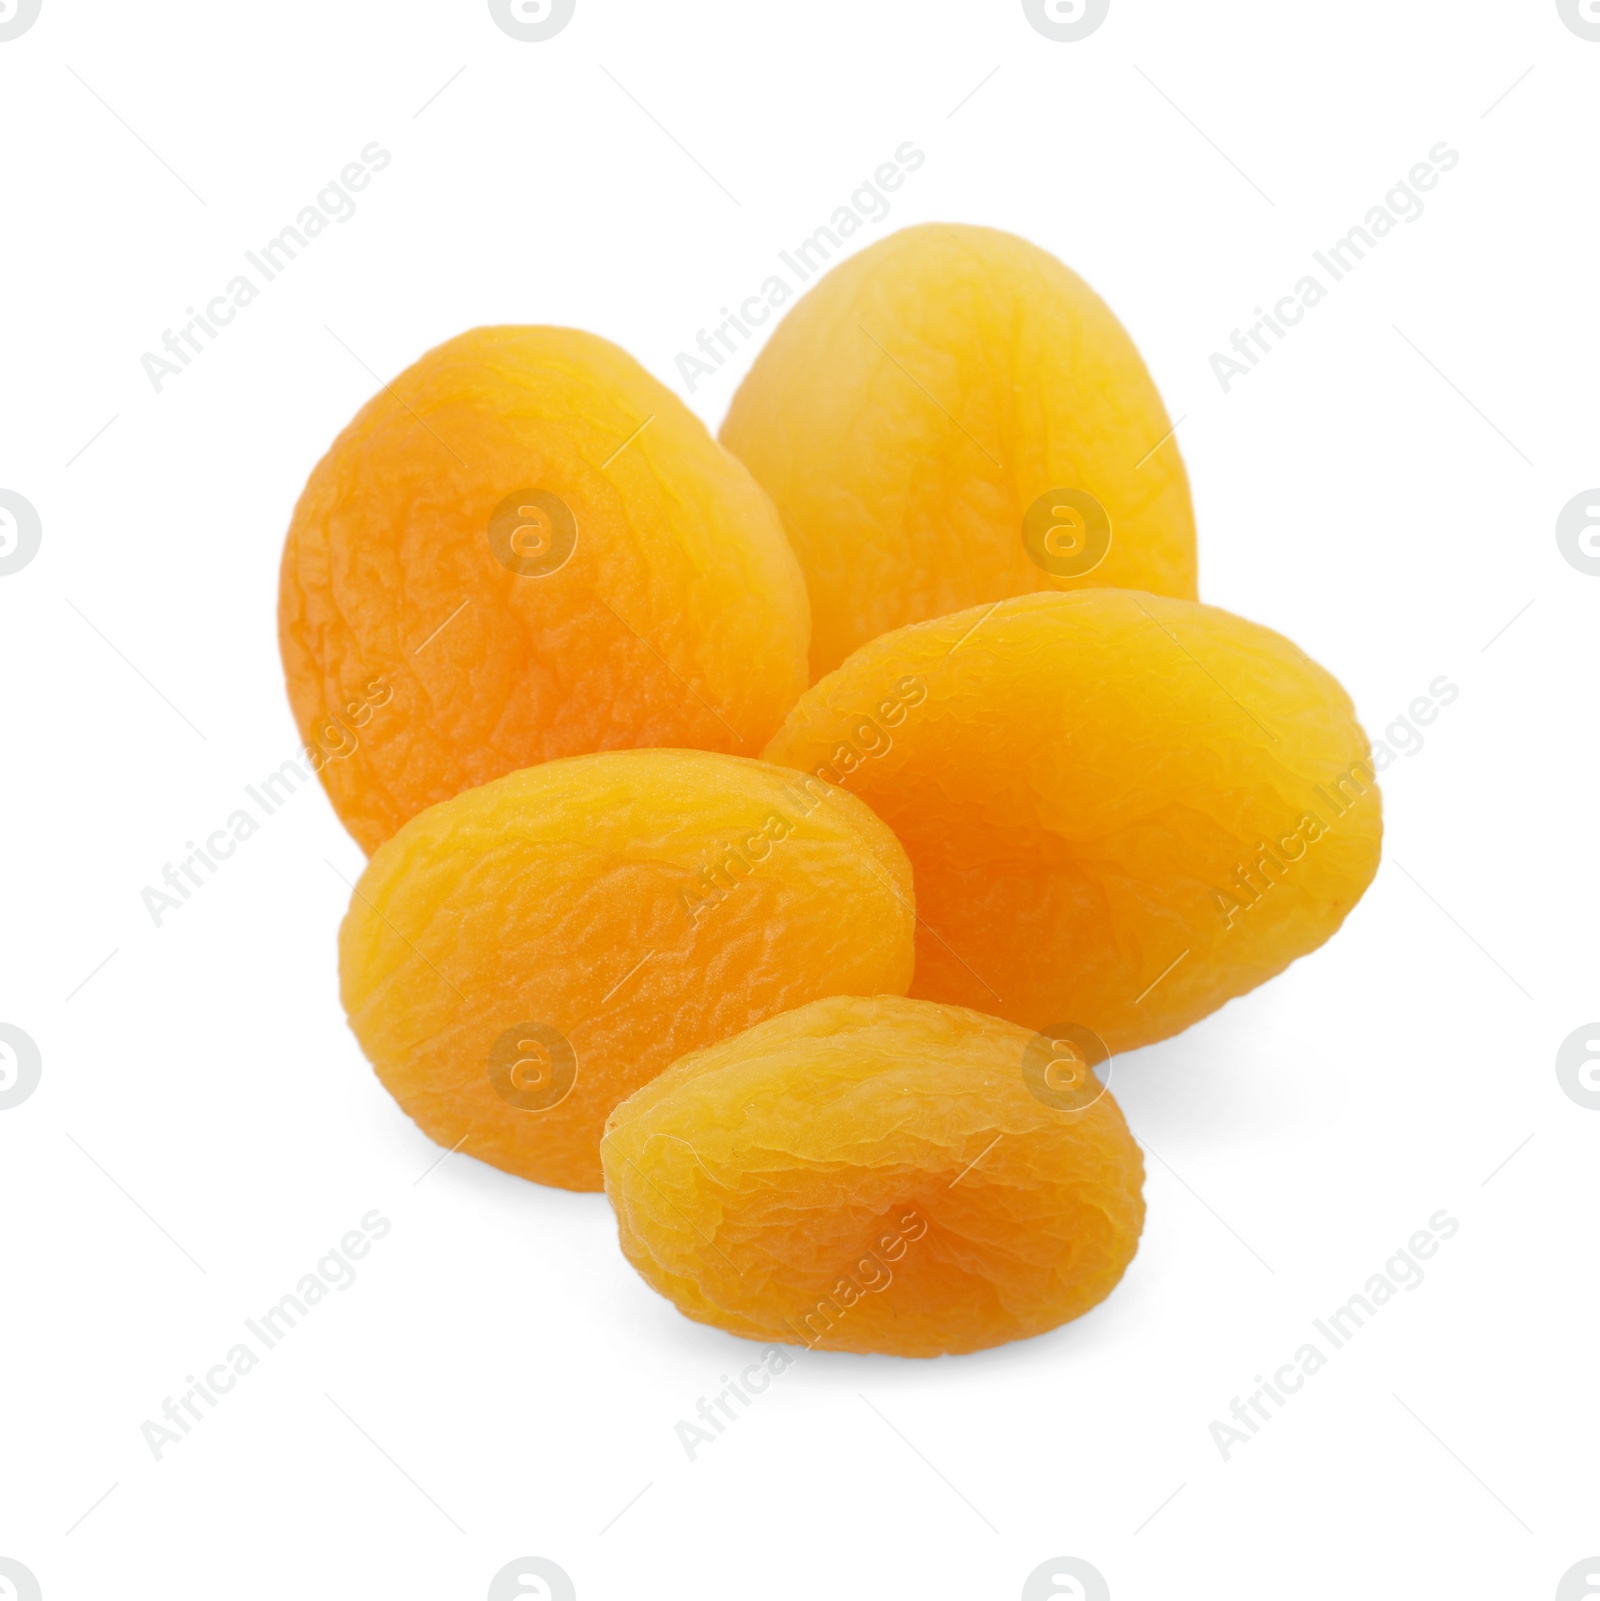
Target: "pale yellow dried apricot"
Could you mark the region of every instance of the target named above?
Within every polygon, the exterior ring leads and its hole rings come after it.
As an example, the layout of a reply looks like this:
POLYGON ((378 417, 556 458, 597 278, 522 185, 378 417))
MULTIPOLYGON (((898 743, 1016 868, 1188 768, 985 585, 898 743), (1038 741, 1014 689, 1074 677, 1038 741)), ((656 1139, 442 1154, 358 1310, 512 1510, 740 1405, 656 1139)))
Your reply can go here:
POLYGON ((982 1008, 1034 1029, 1087 1026, 1117 1052, 1164 1038, 1259 984, 1329 938, 1372 880, 1380 856, 1381 806, 1366 738, 1340 685, 1281 635, 1214 607, 1130 591, 1105 589, 1020 597, 898 630, 865 646, 800 698, 765 756, 850 788, 895 830, 913 862, 920 918, 913 995, 982 1008))
POLYGON ((773 332, 734 397, 719 437, 750 469, 778 506, 811 590, 813 678, 831 670, 861 643, 902 625, 1033 590, 1119 585, 1190 598, 1196 594, 1195 534, 1186 474, 1163 404, 1134 344, 1111 310, 1084 281, 1047 252, 1013 235, 989 228, 939 223, 905 228, 849 258, 803 295, 773 332))
POLYGON ((818 1000, 681 1059, 614 1110, 601 1152, 624 1253, 649 1284, 690 1317, 757 1340, 920 1357, 975 1350, 1043 1332, 1084 1313, 1111 1293, 1135 1253, 1143 1222, 1142 1157, 1113 1099, 1081 1064, 1052 1061, 1052 1047, 1018 1026, 964 1009, 881 996, 818 1000))
POLYGON ((612 748, 679 745, 756 756, 807 679, 808 600, 796 562, 767 497, 672 393, 617 347, 591 334, 550 327, 486 327, 431 350, 365 406, 316 467, 294 512, 281 568, 279 634, 291 706, 338 815, 368 852, 423 807, 536 761, 612 748))
POLYGON ((508 775, 421 812, 378 849, 356 887, 340 938, 341 994, 357 1039, 389 1092, 431 1139, 533 1180, 574 1189, 600 1189, 599 1138, 610 1108, 678 1057, 771 1015, 831 993, 905 991, 912 972, 914 914, 909 866, 897 841, 864 804, 842 791, 761 762, 694 750, 632 750, 558 760, 508 775))

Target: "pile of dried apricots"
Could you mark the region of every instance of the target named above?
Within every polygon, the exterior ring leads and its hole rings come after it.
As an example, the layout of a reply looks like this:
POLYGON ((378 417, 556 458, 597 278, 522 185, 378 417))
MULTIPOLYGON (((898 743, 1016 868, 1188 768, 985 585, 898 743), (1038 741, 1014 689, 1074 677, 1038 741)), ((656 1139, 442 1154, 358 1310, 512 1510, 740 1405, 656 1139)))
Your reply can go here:
POLYGON ((293 515, 281 571, 280 640, 292 707, 307 742, 377 674, 394 692, 352 753, 320 770, 336 812, 370 857, 339 936, 342 998, 359 1044, 398 1103, 431 1139, 530 1180, 610 1195, 628 1261, 688 1316, 754 1339, 917 1356, 971 1351, 1052 1328, 1104 1300, 1132 1260, 1143 1225, 1142 1156, 1102 1078, 1108 1057, 1168 1037, 1269 978, 1332 935, 1376 873, 1382 822, 1367 740, 1339 683, 1278 634, 1196 600, 1195 530, 1186 476, 1161 399, 1126 331, 1083 280, 1027 241, 986 228, 928 224, 893 234, 834 269, 787 312, 736 393, 718 439, 628 355, 595 335, 549 327, 478 328, 431 351, 360 411, 315 469, 293 515))

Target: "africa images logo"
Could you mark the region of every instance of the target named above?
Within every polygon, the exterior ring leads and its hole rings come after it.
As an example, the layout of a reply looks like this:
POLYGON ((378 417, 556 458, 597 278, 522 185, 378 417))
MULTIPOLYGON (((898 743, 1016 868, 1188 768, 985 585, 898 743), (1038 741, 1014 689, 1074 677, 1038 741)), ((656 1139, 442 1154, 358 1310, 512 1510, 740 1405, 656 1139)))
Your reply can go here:
POLYGON ((1040 35, 1054 42, 1077 42, 1095 32, 1106 20, 1110 9, 1110 0, 1022 0, 1022 8, 1029 23, 1040 35))
POLYGON ((38 553, 42 540, 42 526, 38 512, 26 498, 12 490, 0 489, 0 576, 8 576, 25 568, 38 553))
POLYGON ((19 38, 31 28, 40 16, 42 0, 0 0, 0 42, 5 42, 19 38))
POLYGON ((577 0, 488 0, 490 15, 502 31, 519 42, 542 42, 556 36, 573 20, 577 0))

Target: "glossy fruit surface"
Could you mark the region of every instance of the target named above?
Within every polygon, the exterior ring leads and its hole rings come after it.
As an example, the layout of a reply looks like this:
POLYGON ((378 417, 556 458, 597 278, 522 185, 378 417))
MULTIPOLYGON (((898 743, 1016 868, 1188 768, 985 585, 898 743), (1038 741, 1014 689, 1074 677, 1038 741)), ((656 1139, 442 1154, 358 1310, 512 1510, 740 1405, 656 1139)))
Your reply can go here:
POLYGON ((820 676, 869 639, 906 624, 1034 590, 1120 585, 1190 598, 1196 594, 1195 531, 1186 473, 1161 399, 1134 344, 1113 313, 1085 282, 1046 251, 1003 231, 962 225, 928 224, 902 229, 833 268, 785 314, 737 391, 719 435, 775 500, 806 576, 812 603, 811 675, 820 676))
POLYGON ((341 994, 355 1035, 389 1092, 432 1140, 533 1180, 575 1189, 600 1189, 599 1136, 611 1107, 681 1055, 825 994, 905 990, 912 972, 914 915, 909 867, 897 841, 863 804, 842 791, 756 761, 697 751, 636 750, 565 759, 513 773, 421 813, 378 849, 357 886, 340 937, 341 994))
POLYGON ((1025 596, 902 629, 869 643, 801 698, 765 755, 840 784, 862 797, 901 839, 913 863, 920 916, 914 996, 986 1009, 1033 1029, 1087 1026, 1117 1052, 1165 1038, 1269 978, 1332 935, 1373 877, 1380 855, 1381 807, 1366 738, 1340 685, 1281 635, 1213 607, 1135 592, 1103 589, 1025 596))
POLYGON ((970 1351, 1043 1332, 1083 1313, 1109 1294, 1133 1257, 1143 1223, 1142 1158, 1115 1103, 1090 1075, 1056 1064, 1055 1090, 1030 1091, 1030 1070, 1052 1071, 1030 1031, 963 1009, 883 996, 826 999, 777 1017, 678 1062, 614 1111, 601 1150, 624 1253, 646 1280, 690 1317, 754 1339, 915 1357, 970 1351))
POLYGON ((809 606, 797 565, 769 500, 679 400, 614 345, 587 333, 549 327, 492 327, 473 330, 432 350, 366 404, 314 470, 294 512, 281 567, 279 634, 290 699, 304 741, 325 757, 319 773, 341 819, 368 852, 424 807, 536 761, 612 748, 679 745, 755 756, 805 682, 809 606))

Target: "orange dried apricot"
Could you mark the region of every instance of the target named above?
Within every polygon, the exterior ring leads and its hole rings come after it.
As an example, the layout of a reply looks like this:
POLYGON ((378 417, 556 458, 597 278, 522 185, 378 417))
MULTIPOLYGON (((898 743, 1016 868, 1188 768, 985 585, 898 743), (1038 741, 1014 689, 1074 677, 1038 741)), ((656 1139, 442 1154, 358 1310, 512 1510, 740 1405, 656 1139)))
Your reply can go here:
POLYGON ((1081 1066, 1064 1066, 1056 1089, 1042 1089, 1029 1064, 1049 1055, 1026 1029, 969 1010, 883 996, 818 1000, 681 1059, 614 1110, 600 1149, 624 1253, 649 1284, 689 1317, 754 1339, 921 1357, 975 1350, 1043 1332, 1086 1312, 1110 1294, 1135 1253, 1143 1222, 1142 1157, 1115 1102, 1081 1066))
POLYGON ((1034 590, 1120 585, 1190 598, 1196 594, 1195 534, 1187 478, 1163 404, 1135 346, 1113 313, 1085 282, 1050 254, 1015 236, 983 227, 929 223, 901 230, 843 262, 804 295, 774 330, 733 399, 719 436, 773 497, 806 576, 812 604, 811 675, 828 672, 857 647, 888 629, 1034 590))
POLYGON ((847 991, 904 991, 912 975, 914 914, 909 863, 889 830, 854 796, 757 761, 701 751, 650 749, 565 758, 508 775, 421 812, 377 850, 356 887, 340 936, 341 993, 353 1031, 384 1085, 429 1138, 529 1179, 573 1189, 601 1188, 598 1142, 611 1107, 679 1056, 816 997, 847 991))
POLYGON ((357 744, 319 772, 337 813, 368 852, 424 807, 536 761, 618 747, 687 746, 755 756, 807 680, 808 600, 795 559, 767 497, 677 398, 617 347, 588 333, 550 327, 492 327, 473 330, 432 350, 364 406, 315 469, 294 512, 281 567, 279 633, 291 704, 307 744, 382 678, 393 696, 363 718, 357 744))
POLYGON ((1274 975, 1332 935, 1373 877, 1380 854, 1381 804, 1366 740, 1341 685, 1279 634, 1213 607, 1136 592, 1104 589, 1024 596, 902 629, 866 645, 801 698, 764 754, 855 792, 895 831, 913 861, 920 925, 912 995, 982 1008, 1034 1029, 1083 1025, 1120 1052, 1169 1036, 1274 975))

